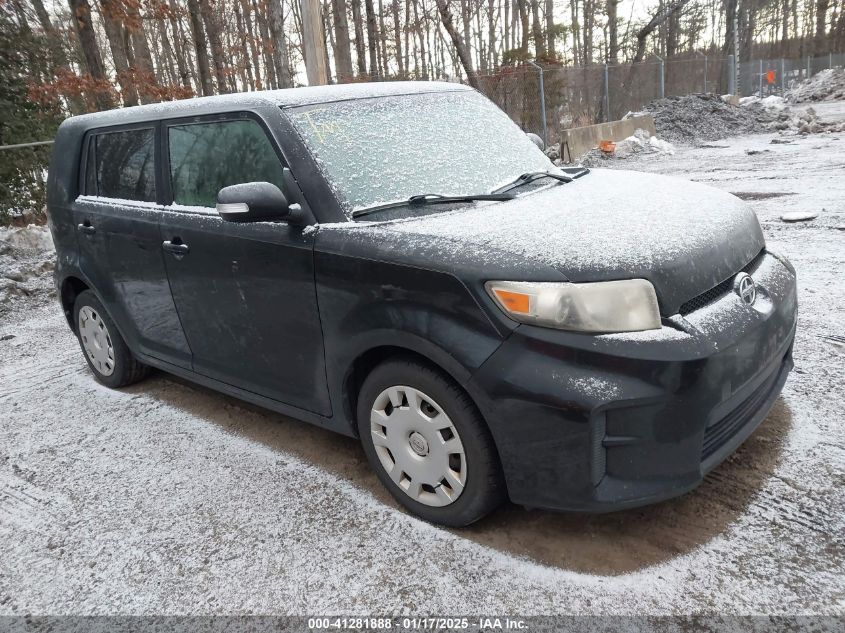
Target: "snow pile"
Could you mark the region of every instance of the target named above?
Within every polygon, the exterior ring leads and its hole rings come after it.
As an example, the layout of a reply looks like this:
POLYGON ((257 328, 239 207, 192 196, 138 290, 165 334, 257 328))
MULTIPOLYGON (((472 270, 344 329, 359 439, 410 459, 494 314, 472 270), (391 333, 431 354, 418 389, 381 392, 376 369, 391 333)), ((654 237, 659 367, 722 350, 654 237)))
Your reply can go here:
POLYGON ((650 114, 654 118, 657 135, 672 143, 679 144, 693 144, 721 139, 732 136, 766 131, 773 116, 765 109, 745 108, 726 103, 718 94, 692 94, 691 95, 667 97, 655 100, 647 104, 643 112, 634 114, 650 114))
POLYGON ((581 165, 589 167, 601 167, 610 161, 633 158, 643 155, 672 155, 676 152, 674 145, 649 134, 646 130, 637 129, 633 135, 616 143, 615 152, 607 153, 595 148, 586 153, 580 160, 581 165))
MULTIPOLYGON (((802 111, 794 111, 787 107, 777 111, 769 110, 769 114, 774 114, 771 129, 785 133, 803 134, 814 134, 827 132, 838 133, 845 131, 845 122, 839 121, 822 121, 813 108, 809 107, 802 111)), ((761 107, 756 105, 752 107, 761 107)))
POLYGON ((758 107, 770 113, 776 113, 788 108, 788 104, 784 98, 776 95, 770 95, 761 99, 758 95, 743 97, 738 100, 741 107, 758 107))
POLYGON ((823 101, 831 101, 845 98, 845 68, 832 68, 823 70, 789 90, 786 95, 789 102, 794 103, 799 103, 823 101))
POLYGON ((42 298, 50 295, 54 292, 51 274, 55 266, 55 253, 51 235, 47 227, 30 224, 23 228, 0 228, 0 313, 5 312, 13 303, 30 298, 42 298))

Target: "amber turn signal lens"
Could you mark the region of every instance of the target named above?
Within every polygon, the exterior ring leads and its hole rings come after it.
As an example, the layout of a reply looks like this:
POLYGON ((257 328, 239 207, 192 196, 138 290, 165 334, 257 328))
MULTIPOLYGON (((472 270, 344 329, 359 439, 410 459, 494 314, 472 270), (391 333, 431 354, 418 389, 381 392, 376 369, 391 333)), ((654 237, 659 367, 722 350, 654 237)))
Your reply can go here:
POLYGON ((523 314, 529 314, 530 310, 530 295, 499 289, 495 289, 494 291, 498 299, 507 310, 511 312, 523 314))

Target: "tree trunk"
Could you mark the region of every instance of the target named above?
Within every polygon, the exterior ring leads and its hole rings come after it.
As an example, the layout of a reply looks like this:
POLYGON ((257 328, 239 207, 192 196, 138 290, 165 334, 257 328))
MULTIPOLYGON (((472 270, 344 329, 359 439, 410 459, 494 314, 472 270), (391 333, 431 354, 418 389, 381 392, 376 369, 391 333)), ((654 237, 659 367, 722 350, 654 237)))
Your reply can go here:
POLYGON ((814 46, 814 55, 820 55, 827 52, 826 27, 826 22, 827 14, 830 4, 830 0, 817 0, 816 5, 816 26, 814 46))
POLYGON ((526 0, 517 0, 517 4, 521 26, 521 37, 520 52, 523 57, 526 58, 528 54, 529 44, 529 23, 528 8, 526 4, 526 0))
POLYGON ((214 94, 209 63, 206 37, 202 21, 201 10, 199 4, 199 0, 187 0, 188 7, 191 26, 200 81, 200 85, 203 96, 209 96, 214 94))
POLYGON ((289 59, 287 48, 287 37, 285 33, 284 26, 283 8, 280 0, 268 0, 268 10, 269 16, 268 25, 273 38, 272 47, 272 54, 273 62, 275 67, 278 86, 282 88, 288 88, 292 85, 289 59))
POLYGON ((264 89, 265 85, 262 79, 261 59, 259 54, 253 27, 253 22, 250 4, 247 0, 240 0, 241 10, 245 24, 254 73, 255 89, 260 90, 264 89))
POLYGON ((488 0, 488 20, 489 60, 490 70, 495 72, 495 71, 498 66, 498 58, 496 44, 497 39, 496 34, 495 5, 495 0, 488 0))
POLYGON ((175 50, 176 61, 181 83, 184 89, 192 90, 190 73, 186 59, 186 52, 182 38, 182 34, 179 22, 179 9, 176 5, 175 0, 169 0, 169 19, 175 50))
POLYGON ((389 76, 389 69, 387 49, 386 45, 387 37, 387 32, 384 18, 385 14, 383 4, 383 0, 378 0, 378 12, 380 57, 381 61, 380 68, 380 76, 383 78, 389 76))
POLYGON ((608 20, 608 53, 607 58, 609 63, 614 64, 618 64, 618 54, 619 50, 618 43, 618 28, 617 9, 619 0, 607 0, 606 5, 606 9, 608 20))
POLYGON ((105 73, 101 54, 97 42, 93 26, 90 6, 87 0, 69 0, 69 5, 79 39, 88 73, 97 84, 92 91, 95 104, 98 110, 111 109, 114 105, 108 80, 105 73))
POLYGON ((338 84, 349 81, 354 77, 352 62, 346 0, 333 0, 335 43, 334 53, 338 84))
POLYGON ((544 59, 546 55, 545 45, 539 14, 539 0, 531 0, 532 26, 532 34, 534 42, 535 52, 535 58, 544 59))
POLYGON ((134 68, 135 84, 138 90, 141 103, 150 103, 158 100, 154 90, 148 90, 148 86, 155 88, 158 84, 152 59, 152 55, 147 40, 143 21, 138 5, 131 3, 123 3, 126 15, 125 26, 129 32, 134 58, 134 68))
POLYGON ((240 40, 241 53, 243 57, 243 62, 242 64, 245 75, 245 80, 249 90, 256 90, 256 83, 252 68, 253 65, 250 58, 246 25, 243 16, 243 11, 240 2, 234 2, 233 6, 236 18, 237 30, 240 40))
POLYGON ((120 87, 122 100, 125 106, 133 106, 138 105, 138 95, 128 60, 123 38, 123 27, 119 11, 114 5, 116 0, 100 0, 100 5, 104 28, 110 48, 115 69, 117 82, 120 87))
POLYGON ((212 4, 212 0, 199 0, 200 8, 200 13, 209 41, 217 86, 218 93, 222 94, 230 92, 226 70, 226 59, 222 42, 220 27, 215 16, 212 4))
POLYGON ((573 63, 577 66, 581 61, 582 56, 580 49, 580 30, 578 9, 577 0, 570 0, 571 25, 573 42, 573 63))
POLYGON ((455 27, 449 5, 449 0, 436 0, 442 23, 450 37, 458 57, 466 73, 468 83, 475 89, 479 88, 478 82, 473 68, 471 59, 462 39, 455 27))
POLYGON ((547 46, 546 55, 549 60, 555 60, 557 57, 555 48, 555 35, 554 12, 554 0, 545 0, 545 12, 546 30, 547 46))
POLYGON ((364 39, 364 30, 361 9, 361 0, 350 0, 353 18, 353 22, 355 31, 355 43, 358 73, 361 77, 366 77, 367 73, 366 51, 366 47, 364 39))
POLYGON ((367 39, 369 54, 369 66, 371 79, 378 79, 377 41, 376 30, 376 19, 373 0, 365 0, 367 39))
POLYGON ((392 0, 393 22, 394 29, 395 51, 399 77, 403 79, 406 75, 406 70, 403 63, 402 50, 402 44, 401 37, 402 35, 400 9, 399 0, 392 0))
POLYGON ((264 89, 274 89, 278 88, 277 78, 275 70, 275 64, 273 60, 271 51, 272 47, 272 43, 268 23, 266 2, 262 2, 263 12, 260 8, 256 0, 252 0, 252 8, 258 30, 259 38, 259 42, 264 69, 265 78, 264 85, 264 89))
POLYGON ((646 47, 647 39, 654 31, 658 27, 665 22, 668 18, 682 9, 691 0, 676 0, 670 4, 653 16, 649 22, 641 29, 636 34, 637 45, 636 52, 632 61, 632 65, 641 62, 644 56, 646 47))

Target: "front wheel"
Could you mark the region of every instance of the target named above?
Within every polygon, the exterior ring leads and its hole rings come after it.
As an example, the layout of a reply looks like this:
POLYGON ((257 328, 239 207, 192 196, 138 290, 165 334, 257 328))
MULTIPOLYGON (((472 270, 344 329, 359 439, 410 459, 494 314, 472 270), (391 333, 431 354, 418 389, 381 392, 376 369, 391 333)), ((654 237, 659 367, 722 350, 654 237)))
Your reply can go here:
POLYGON ((116 326, 95 294, 90 289, 79 294, 74 304, 74 313, 76 332, 85 358, 96 379, 103 384, 110 387, 122 387, 141 380, 149 373, 149 368, 136 360, 118 331, 116 326))
POLYGON ((487 427, 470 398, 453 382, 432 368, 413 360, 396 359, 386 362, 374 369, 364 382, 359 395, 357 416, 360 436, 368 459, 382 482, 399 502, 415 514, 428 521, 454 527, 466 526, 480 519, 498 506, 504 498, 504 488, 497 454, 487 427))

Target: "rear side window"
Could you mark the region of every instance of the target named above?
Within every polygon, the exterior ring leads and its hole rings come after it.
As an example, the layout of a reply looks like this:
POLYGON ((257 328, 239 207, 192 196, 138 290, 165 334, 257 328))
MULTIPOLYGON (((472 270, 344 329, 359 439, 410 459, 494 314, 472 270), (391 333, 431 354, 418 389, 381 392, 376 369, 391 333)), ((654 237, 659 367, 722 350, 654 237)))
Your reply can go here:
POLYGON ((174 203, 183 205, 215 207, 218 190, 230 185, 261 181, 270 182, 282 189, 282 165, 262 127, 252 120, 228 121, 168 127, 168 140, 171 178, 174 203))
POLYGON ((155 169, 155 134, 153 129, 131 130, 96 134, 89 144, 86 172, 86 194, 103 197, 152 202, 156 202, 155 169))

